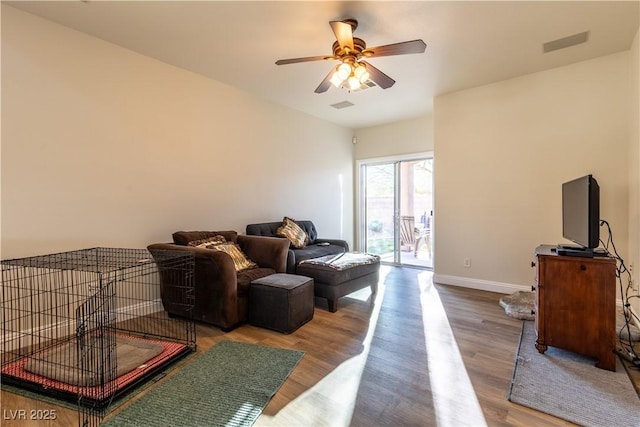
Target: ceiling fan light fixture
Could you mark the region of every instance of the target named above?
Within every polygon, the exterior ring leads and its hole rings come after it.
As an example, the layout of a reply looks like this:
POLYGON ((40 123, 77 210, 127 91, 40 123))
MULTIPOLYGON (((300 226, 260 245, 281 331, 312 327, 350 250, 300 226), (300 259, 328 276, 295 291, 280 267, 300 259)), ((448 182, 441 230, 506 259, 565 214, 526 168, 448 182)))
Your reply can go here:
POLYGON ((341 87, 344 81, 344 80, 340 78, 337 71, 335 72, 334 72, 330 80, 331 84, 333 84, 334 87, 339 88, 341 87))
POLYGON ((354 70, 354 75, 358 80, 361 83, 363 83, 369 79, 370 75, 363 64, 358 64, 354 70))
POLYGON ((337 70, 336 73, 341 80, 343 81, 345 80, 351 75, 352 71, 351 65, 345 62, 339 65, 337 70))
POLYGON ((348 78, 347 82, 349 86, 350 90, 354 90, 358 89, 361 85, 361 83, 359 79, 354 75, 352 75, 348 78))

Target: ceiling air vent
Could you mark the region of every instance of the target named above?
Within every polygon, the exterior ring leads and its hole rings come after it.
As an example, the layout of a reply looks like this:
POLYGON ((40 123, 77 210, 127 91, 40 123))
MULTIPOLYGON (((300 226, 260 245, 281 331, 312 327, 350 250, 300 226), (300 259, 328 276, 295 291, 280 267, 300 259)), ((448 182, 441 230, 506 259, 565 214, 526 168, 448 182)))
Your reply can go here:
POLYGON ((589 32, 588 31, 579 33, 552 41, 543 44, 543 52, 546 53, 557 50, 573 46, 584 43, 588 40, 588 36, 589 32))
POLYGON ((341 109, 349 107, 354 105, 356 105, 348 101, 344 101, 335 104, 331 104, 330 106, 337 109, 341 109))

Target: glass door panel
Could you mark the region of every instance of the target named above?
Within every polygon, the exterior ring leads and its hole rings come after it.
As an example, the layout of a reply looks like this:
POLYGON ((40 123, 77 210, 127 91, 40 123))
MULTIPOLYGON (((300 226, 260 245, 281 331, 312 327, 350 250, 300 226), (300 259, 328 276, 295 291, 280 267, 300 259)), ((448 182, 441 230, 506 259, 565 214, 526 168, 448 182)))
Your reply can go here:
POLYGON ((421 160, 400 161, 400 184, 399 188, 400 210, 399 220, 400 238, 400 245, 399 255, 401 264, 428 267, 433 267, 432 254, 432 240, 433 182, 433 159, 419 159, 421 160))
POLYGON ((364 201, 365 207, 364 211, 365 237, 365 252, 376 254, 380 256, 382 261, 391 262, 396 262, 395 256, 396 236, 396 223, 395 219, 396 205, 395 187, 396 177, 396 167, 394 163, 386 163, 388 164, 364 165, 364 201))

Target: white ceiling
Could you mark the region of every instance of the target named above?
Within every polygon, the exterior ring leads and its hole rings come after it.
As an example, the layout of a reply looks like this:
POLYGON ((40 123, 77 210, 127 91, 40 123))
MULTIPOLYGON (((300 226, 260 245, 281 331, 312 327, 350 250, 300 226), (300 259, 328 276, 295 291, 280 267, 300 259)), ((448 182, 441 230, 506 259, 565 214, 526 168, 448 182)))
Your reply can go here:
POLYGON ((140 53, 211 78, 282 105, 355 129, 419 116, 431 111, 434 96, 527 74, 629 49, 638 29, 640 1, 501 1, 493 2, 471 1, 348 2, 194 1, 30 1, 26 2, 6 2, 13 6, 140 53), (276 59, 330 54, 334 37, 328 21, 355 18, 360 22, 354 36, 364 39, 369 47, 423 38, 427 45, 426 53, 368 59, 370 63, 394 79, 397 84, 386 90, 376 87, 353 93, 332 87, 322 95, 313 91, 335 63, 322 61, 276 66, 276 59), (589 30, 588 43, 544 54, 542 43, 589 30), (354 106, 338 110, 329 105, 345 101, 353 102, 354 106))

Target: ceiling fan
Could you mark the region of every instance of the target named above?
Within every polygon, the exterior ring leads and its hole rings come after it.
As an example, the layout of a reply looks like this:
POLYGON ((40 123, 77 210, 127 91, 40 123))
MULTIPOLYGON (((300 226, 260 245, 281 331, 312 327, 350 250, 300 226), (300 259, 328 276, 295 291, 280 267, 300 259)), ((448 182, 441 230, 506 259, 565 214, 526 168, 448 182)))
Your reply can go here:
POLYGON ((337 40, 332 47, 333 55, 327 56, 318 56, 284 59, 276 61, 276 65, 281 65, 322 60, 337 60, 341 63, 334 67, 316 89, 314 93, 322 93, 327 91, 332 83, 337 88, 345 87, 351 90, 357 90, 369 79, 384 90, 394 85, 395 81, 384 73, 362 59, 365 58, 420 53, 425 52, 426 44, 420 39, 375 47, 367 48, 364 40, 352 36, 358 25, 357 19, 346 19, 342 21, 333 21, 329 22, 337 40))

